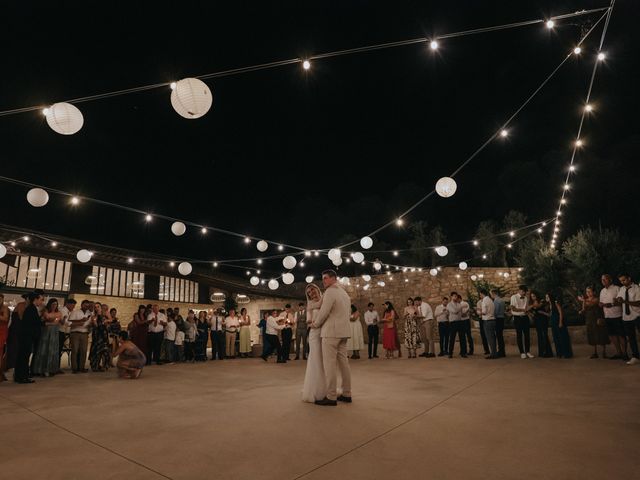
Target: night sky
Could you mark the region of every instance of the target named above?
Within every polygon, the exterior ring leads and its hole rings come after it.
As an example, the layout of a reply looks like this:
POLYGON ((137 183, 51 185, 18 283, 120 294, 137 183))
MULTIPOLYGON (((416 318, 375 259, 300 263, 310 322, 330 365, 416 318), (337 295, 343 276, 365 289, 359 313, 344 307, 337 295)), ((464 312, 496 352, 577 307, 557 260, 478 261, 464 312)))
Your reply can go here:
MULTIPOLYGON (((0 117, 2 140, 2 175, 146 210, 309 248, 329 248, 349 233, 360 237, 396 216, 433 188, 437 179, 452 172, 523 102, 580 39, 580 25, 599 18, 597 14, 563 21, 551 32, 541 25, 441 41, 437 54, 423 44, 315 61, 307 73, 298 64, 207 81, 215 97, 211 111, 199 120, 183 120, 171 107, 168 88, 79 104, 86 123, 78 134, 66 137, 52 132, 39 112, 0 117)), ((156 2, 105 2, 99 8, 91 2, 49 2, 40 6, 5 6, 0 32, 3 49, 0 110, 30 106, 261 63, 366 45, 538 18, 608 5, 606 1, 446 1, 434 2, 239 2, 179 2, 169 9, 156 2)), ((470 239, 481 219, 501 219, 511 208, 524 212, 531 223, 552 216, 556 210, 600 34, 599 26, 583 47, 581 58, 571 59, 512 124, 508 139, 494 142, 457 176, 458 193, 450 199, 432 198, 406 218, 443 226, 450 241, 470 239)), ((606 61, 597 74, 593 91, 594 112, 584 124, 585 149, 576 158, 577 171, 567 205, 563 238, 583 225, 614 227, 629 235, 640 236, 637 207, 640 143, 638 77, 640 66, 638 22, 640 8, 631 1, 618 1, 605 41, 606 61)), ((258 256, 255 247, 216 233, 203 237, 195 228, 179 239, 173 236, 166 221, 145 225, 142 216, 87 203, 72 209, 66 199, 53 195, 48 206, 37 210, 27 205, 25 188, 1 183, 0 222, 137 250, 201 259, 219 259, 258 256)), ((407 231, 392 227, 377 237, 396 249, 406 247, 407 231)))

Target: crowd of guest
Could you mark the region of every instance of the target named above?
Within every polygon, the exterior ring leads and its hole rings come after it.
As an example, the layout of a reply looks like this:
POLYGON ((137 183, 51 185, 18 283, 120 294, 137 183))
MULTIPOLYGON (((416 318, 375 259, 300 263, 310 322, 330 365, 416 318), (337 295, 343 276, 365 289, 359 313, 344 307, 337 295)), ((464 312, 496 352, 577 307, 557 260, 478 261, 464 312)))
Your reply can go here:
MULTIPOLYGON (((87 355, 92 372, 104 372, 115 366, 121 378, 139 378, 144 365, 252 357, 251 319, 245 308, 237 310, 188 311, 186 317, 181 316, 180 307, 161 309, 156 305, 141 305, 125 327, 120 323, 117 310, 103 303, 83 299, 78 309, 76 299, 66 299, 63 306, 53 297, 44 305, 44 292, 36 290, 24 296, 11 313, 0 293, 0 381, 6 380, 5 371, 14 368, 14 382, 33 383, 36 376, 49 377, 65 373, 60 365, 63 352, 69 355, 72 374, 87 373, 87 355), (210 359, 206 347, 211 342, 210 359)), ((390 301, 384 302, 382 315, 371 302, 363 314, 352 304, 350 322, 351 330, 347 348, 351 359, 358 360, 365 344, 362 319, 367 330, 368 359, 377 358, 380 333, 382 328, 382 346, 388 359, 402 357, 400 336, 409 358, 445 356, 453 358, 457 342, 459 355, 464 358, 474 354, 475 343, 472 333, 472 316, 476 319, 485 358, 492 360, 506 357, 504 334, 506 317, 512 318, 519 355, 523 359, 535 358, 531 351, 531 328, 536 330, 538 358, 572 358, 573 352, 562 301, 557 293, 529 291, 526 285, 520 285, 517 293, 504 300, 498 290, 479 290, 479 299, 473 307, 456 291, 444 297, 434 309, 420 297, 408 298, 403 310, 399 313, 390 301)), ((618 276, 621 286, 615 285, 611 276, 604 273, 600 293, 591 285, 577 298, 585 321, 588 342, 594 349, 591 358, 608 358, 626 361, 630 365, 640 363, 636 333, 640 326, 640 288, 627 273, 618 276), (612 345, 616 353, 607 356, 607 345, 612 345)), ((309 355, 307 312, 305 303, 299 303, 296 310, 288 303, 283 310, 272 310, 259 321, 263 347, 261 358, 266 361, 274 354, 277 364, 290 361, 293 347, 296 361, 309 355)))

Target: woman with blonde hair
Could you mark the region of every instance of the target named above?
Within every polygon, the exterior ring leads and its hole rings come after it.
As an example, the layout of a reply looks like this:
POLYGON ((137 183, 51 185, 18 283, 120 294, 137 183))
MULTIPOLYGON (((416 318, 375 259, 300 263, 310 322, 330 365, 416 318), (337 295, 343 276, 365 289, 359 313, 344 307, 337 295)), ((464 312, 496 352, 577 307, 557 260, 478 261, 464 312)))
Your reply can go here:
MULTIPOLYGON (((302 400, 306 402, 313 403, 326 397, 327 389, 323 363, 322 348, 321 329, 317 328, 311 328, 308 338, 309 344, 309 354, 307 362, 302 395, 302 400)), ((322 294, 319 287, 314 284, 308 284, 305 290, 307 302, 307 324, 311 325, 322 304, 322 294)))

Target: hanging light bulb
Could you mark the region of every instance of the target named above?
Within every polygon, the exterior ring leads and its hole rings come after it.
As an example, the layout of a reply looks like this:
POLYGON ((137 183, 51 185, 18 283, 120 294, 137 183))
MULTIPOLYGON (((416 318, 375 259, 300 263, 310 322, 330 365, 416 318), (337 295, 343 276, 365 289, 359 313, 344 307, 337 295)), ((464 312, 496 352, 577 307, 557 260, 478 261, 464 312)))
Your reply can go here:
POLYGON ((437 50, 439 46, 438 42, 436 40, 432 40, 430 43, 430 46, 431 50, 437 50))
POLYGON ((548 29, 550 29, 554 28, 555 24, 555 22, 551 19, 545 22, 547 23, 545 24, 548 29))
POLYGON ((310 61, 306 60, 304 60, 302 65, 304 70, 309 70, 311 65, 310 61))

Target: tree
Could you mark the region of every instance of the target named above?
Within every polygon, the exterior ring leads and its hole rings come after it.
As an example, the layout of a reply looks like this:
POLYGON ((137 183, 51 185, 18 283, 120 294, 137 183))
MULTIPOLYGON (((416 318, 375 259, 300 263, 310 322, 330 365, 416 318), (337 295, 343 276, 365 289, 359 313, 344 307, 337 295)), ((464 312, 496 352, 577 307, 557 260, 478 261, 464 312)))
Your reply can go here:
POLYGON ((438 225, 430 228, 424 220, 412 222, 409 228, 409 236, 408 245, 411 250, 409 257, 413 264, 419 266, 424 266, 435 267, 444 263, 450 264, 456 262, 457 256, 455 249, 451 246, 447 247, 449 251, 445 257, 440 257, 436 252, 434 247, 447 244, 447 238, 442 227, 438 225))
POLYGON ((487 256, 486 263, 488 265, 501 266, 506 266, 506 260, 504 256, 504 249, 501 249, 496 234, 499 233, 498 228, 495 222, 491 220, 486 220, 481 222, 480 223, 476 231, 475 238, 479 243, 478 248, 480 249, 479 254, 483 254, 487 256))
MULTIPOLYGON (((514 231, 516 236, 511 237, 509 233, 499 239, 500 243, 508 244, 513 242, 518 239, 518 236, 526 234, 526 232, 516 232, 518 230, 527 225, 527 217, 521 212, 514 210, 510 210, 505 216, 502 223, 502 232, 510 232, 514 231)), ((511 248, 503 249, 506 263, 510 265, 514 265, 514 260, 518 257, 521 250, 526 247, 523 241, 516 241, 511 248)))
POLYGON ((566 275, 566 263, 564 259, 557 250, 548 247, 541 238, 538 238, 526 243, 524 248, 518 254, 517 261, 523 268, 522 277, 527 285, 538 294, 543 295, 548 292, 556 292, 567 293, 568 282, 566 275))

